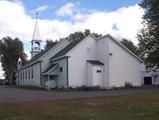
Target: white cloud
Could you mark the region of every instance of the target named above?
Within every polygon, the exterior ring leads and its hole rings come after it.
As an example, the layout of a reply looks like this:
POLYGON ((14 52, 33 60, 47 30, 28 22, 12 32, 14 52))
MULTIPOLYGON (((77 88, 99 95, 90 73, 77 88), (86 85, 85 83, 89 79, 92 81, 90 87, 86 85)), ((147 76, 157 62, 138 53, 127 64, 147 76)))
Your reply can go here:
POLYGON ((30 60, 31 58, 31 54, 29 50, 25 50, 25 54, 27 54, 27 60, 30 60))
POLYGON ((30 38, 30 30, 31 32, 33 28, 32 27, 34 24, 34 22, 32 18, 28 15, 26 15, 25 10, 23 6, 20 2, 14 2, 4 1, 0 1, 0 27, 1 25, 0 30, 0 38, 4 37, 5 36, 9 36, 23 38, 21 39, 25 40, 30 38))
POLYGON ((42 5, 44 6, 40 6, 33 11, 35 12, 42 12, 48 9, 48 5, 42 5))
POLYGON ((123 37, 131 40, 136 44, 137 42, 136 35, 138 31, 142 26, 141 21, 142 23, 142 16, 144 13, 143 9, 142 9, 137 5, 133 5, 135 6, 130 6, 126 8, 124 7, 112 12, 98 11, 93 12, 90 14, 83 14, 79 13, 74 16, 74 19, 78 20, 74 26, 76 30, 77 28, 78 30, 87 28, 93 31, 94 32, 96 32, 104 34, 112 34, 119 38, 123 38, 123 37), (119 30, 114 30, 113 27, 114 24, 116 24, 116 26, 118 29, 119 30))
MULTIPOLYGON (((73 22, 69 21, 54 19, 50 20, 44 19, 39 19, 39 26, 41 37, 45 40, 49 38, 56 39, 64 37, 68 35, 73 32, 81 30, 82 31, 85 29, 89 29, 93 32, 95 32, 105 34, 111 33, 113 35, 117 38, 127 38, 131 40, 135 43, 137 43, 136 34, 138 31, 142 26, 141 22, 142 20, 142 15, 144 14, 144 10, 142 9, 137 5, 126 7, 121 8, 115 11, 110 12, 93 10, 91 12, 87 12, 83 13, 79 11, 77 12, 73 12, 74 7, 75 7, 73 3, 67 3, 67 4, 59 9, 57 13, 62 16, 69 15, 71 15, 73 22), (115 23, 118 30, 113 30, 113 26, 115 23)), ((34 23, 35 25, 35 19, 33 19, 30 15, 26 14, 26 10, 21 2, 1 1, 0 2, 0 38, 7 36, 16 37, 20 38, 26 45, 29 46, 32 38, 34 23)), ((38 10, 42 11, 48 8, 46 7, 39 7, 38 10)), ((30 58, 30 53, 28 47, 27 47, 26 52, 29 56, 30 58)))
MULTIPOLYGON (((141 27, 142 16, 144 12, 138 5, 133 5, 135 6, 124 7, 112 12, 100 11, 94 10, 91 12, 79 13, 81 12, 74 14, 71 12, 67 12, 67 10, 65 10, 67 14, 72 14, 72 16, 73 22, 69 21, 62 20, 56 19, 49 20, 45 19, 39 19, 39 27, 41 36, 44 40, 48 38, 53 38, 55 39, 69 35, 72 32, 80 30, 89 29, 94 32, 105 34, 110 33, 119 36, 127 38, 131 40, 137 41, 135 37, 137 32, 141 27), (120 30, 113 30, 113 25, 116 24, 116 27, 120 30)), ((33 28, 35 23, 35 18, 34 20, 31 16, 27 15, 24 7, 22 3, 18 2, 2 1, 0 1, 0 38, 4 37, 5 36, 17 37, 21 39, 23 41, 31 41, 33 32, 33 28)), ((71 8, 74 7, 73 3, 67 3, 66 5, 61 8, 69 8, 72 10, 71 8)), ((42 10, 43 9, 39 7, 39 9, 41 9, 42 10)))
POLYGON ((74 4, 71 2, 68 3, 63 6, 57 11, 57 15, 60 16, 71 16, 73 14, 73 10, 74 4))

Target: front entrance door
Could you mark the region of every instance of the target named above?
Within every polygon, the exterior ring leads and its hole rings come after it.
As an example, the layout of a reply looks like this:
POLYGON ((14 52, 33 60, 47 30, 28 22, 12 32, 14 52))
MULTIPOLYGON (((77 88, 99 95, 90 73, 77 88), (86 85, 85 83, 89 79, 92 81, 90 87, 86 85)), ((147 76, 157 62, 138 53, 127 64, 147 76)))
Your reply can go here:
POLYGON ((144 85, 152 85, 152 77, 144 77, 144 85))
POLYGON ((94 66, 93 69, 93 86, 101 86, 101 84, 103 80, 102 77, 103 79, 103 68, 102 67, 104 66, 94 66))

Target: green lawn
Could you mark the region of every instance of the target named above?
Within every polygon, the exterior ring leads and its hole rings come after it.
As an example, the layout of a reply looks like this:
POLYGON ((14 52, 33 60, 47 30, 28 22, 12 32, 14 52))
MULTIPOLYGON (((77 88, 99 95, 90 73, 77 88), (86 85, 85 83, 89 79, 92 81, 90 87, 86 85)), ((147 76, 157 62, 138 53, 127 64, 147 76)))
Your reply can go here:
POLYGON ((126 96, 114 97, 94 98, 90 99, 68 100, 46 101, 32 102, 10 103, 0 104, 0 120, 159 120, 159 92, 156 92, 152 93, 138 95, 134 95, 126 96))

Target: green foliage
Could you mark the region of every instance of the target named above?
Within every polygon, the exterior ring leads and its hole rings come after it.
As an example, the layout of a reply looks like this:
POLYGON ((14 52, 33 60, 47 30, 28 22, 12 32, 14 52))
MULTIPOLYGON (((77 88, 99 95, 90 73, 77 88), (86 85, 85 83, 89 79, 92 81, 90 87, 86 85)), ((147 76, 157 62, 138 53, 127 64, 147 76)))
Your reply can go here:
POLYGON ((67 37, 66 38, 72 41, 77 40, 81 40, 88 36, 89 34, 93 34, 95 37, 99 37, 103 35, 96 33, 91 33, 89 29, 85 29, 85 31, 83 32, 79 31, 79 32, 72 33, 67 37))
POLYGON ((133 44, 134 43, 126 39, 123 39, 121 42, 122 44, 135 54, 138 55, 139 55, 140 51, 139 53, 138 47, 133 44))
POLYGON ((3 69, 5 72, 6 77, 9 81, 11 85, 12 84, 15 77, 15 73, 17 69, 17 63, 19 58, 21 58, 22 62, 24 63, 26 60, 26 56, 24 52, 23 45, 23 43, 17 38, 13 39, 10 37, 4 37, 6 38, 2 38, 2 40, 0 42, 0 52, 2 65, 3 69))
POLYGON ((50 39, 46 41, 45 49, 47 49, 54 46, 60 41, 64 39, 68 39, 72 41, 78 40, 82 40, 83 39, 90 34, 92 34, 96 37, 99 37, 103 35, 96 33, 91 33, 89 29, 85 29, 85 31, 84 32, 80 32, 82 31, 72 33, 68 36, 64 38, 60 38, 60 39, 55 41, 50 39))
POLYGON ((125 82, 124 87, 127 88, 133 88, 133 87, 132 83, 128 82, 125 82))
POLYGON ((140 50, 141 48, 144 52, 143 51, 142 56, 145 60, 146 66, 149 68, 155 68, 153 67, 159 68, 159 11, 159 0, 144 0, 139 4, 144 10, 145 8, 145 13, 143 17, 144 21, 143 22, 144 27, 141 29, 138 35, 139 44, 140 50))
POLYGON ((46 41, 45 49, 50 49, 50 48, 55 46, 58 42, 58 40, 52 41, 54 40, 49 39, 47 40, 46 41))

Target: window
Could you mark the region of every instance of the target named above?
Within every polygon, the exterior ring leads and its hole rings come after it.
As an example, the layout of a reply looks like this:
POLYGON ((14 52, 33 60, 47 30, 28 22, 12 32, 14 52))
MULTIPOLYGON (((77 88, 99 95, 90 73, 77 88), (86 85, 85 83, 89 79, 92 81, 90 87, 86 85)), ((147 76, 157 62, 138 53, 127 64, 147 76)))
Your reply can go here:
POLYGON ((53 75, 49 75, 49 79, 52 80, 53 80, 54 76, 53 78, 53 75))
POLYGON ((31 73, 32 78, 34 78, 34 74, 33 67, 31 73))
POLYGON ((28 77, 30 80, 30 67, 28 70, 28 77))
POLYGON ((18 63, 19 67, 21 64, 20 60, 18 63))
POLYGON ((25 77, 27 80, 27 68, 25 71, 25 77))
POLYGON ((62 66, 61 68, 60 66, 60 72, 64 71, 63 70, 62 66))
POLYGON ((23 72, 23 81, 24 79, 24 70, 23 72))
POLYGON ((22 80, 23 79, 22 76, 22 72, 20 72, 20 79, 22 80))
POLYGON ((102 71, 101 70, 97 70, 97 73, 101 73, 102 71))

